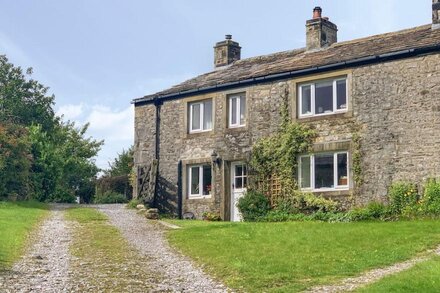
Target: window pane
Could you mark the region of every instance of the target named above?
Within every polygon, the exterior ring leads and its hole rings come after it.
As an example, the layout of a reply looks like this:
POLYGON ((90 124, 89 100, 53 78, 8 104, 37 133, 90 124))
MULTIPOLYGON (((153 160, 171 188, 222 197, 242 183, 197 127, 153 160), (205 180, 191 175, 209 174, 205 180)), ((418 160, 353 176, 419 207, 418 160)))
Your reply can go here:
POLYGON ((311 87, 310 85, 308 86, 302 86, 301 89, 302 94, 301 103, 302 103, 301 114, 305 115, 306 114, 311 114, 311 109, 312 111, 311 104, 311 87))
POLYGON ((204 102, 203 125, 203 130, 208 130, 212 129, 212 101, 210 100, 204 102))
POLYGON ((193 104, 189 107, 191 107, 192 120, 191 121, 191 130, 199 130, 200 128, 200 104, 193 104))
POLYGON ((333 82, 329 81, 331 82, 328 82, 316 83, 315 88, 315 114, 332 113, 333 111, 333 82))
POLYGON ((315 155, 315 189, 324 188, 334 188, 334 157, 332 154, 328 155, 327 153, 322 155, 315 155))
POLYGON ((340 80, 336 82, 337 84, 337 109, 345 109, 347 108, 346 93, 346 80, 340 80))
POLYGON ((236 177, 235 180, 235 184, 234 188, 237 189, 242 189, 243 187, 243 178, 241 177, 236 177))
POLYGON ((244 125, 245 123, 246 104, 246 100, 245 96, 241 96, 240 99, 240 125, 244 125))
POLYGON ((236 125, 237 123, 237 98, 231 98, 231 104, 230 102, 231 112, 231 125, 236 125))
POLYGON ((310 164, 310 157, 302 157, 300 158, 301 178, 300 177, 301 184, 300 188, 310 188, 311 186, 311 178, 310 169, 311 171, 310 164))
POLYGON ((191 175, 191 179, 190 194, 195 195, 199 194, 199 182, 200 184, 199 177, 199 167, 191 167, 190 169, 191 175))
POLYGON ((343 186, 349 185, 348 184, 348 178, 347 173, 348 175, 347 160, 347 154, 345 153, 343 154, 339 154, 337 155, 338 173, 338 185, 343 186))
POLYGON ((203 167, 203 195, 207 195, 211 194, 212 186, 212 185, 211 166, 208 165, 204 166, 203 167))
POLYGON ((243 165, 236 165, 235 168, 235 176, 242 176, 243 174, 243 165))

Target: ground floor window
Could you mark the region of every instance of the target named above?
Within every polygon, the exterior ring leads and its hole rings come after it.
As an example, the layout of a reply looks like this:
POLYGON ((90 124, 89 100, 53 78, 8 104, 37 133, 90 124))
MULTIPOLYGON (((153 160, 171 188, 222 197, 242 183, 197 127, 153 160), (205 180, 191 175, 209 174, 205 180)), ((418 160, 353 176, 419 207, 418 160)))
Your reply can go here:
POLYGON ((332 153, 322 153, 306 155, 299 158, 299 185, 301 189, 308 190, 327 190, 348 189, 349 185, 348 174, 348 152, 336 152, 332 153))
POLYGON ((205 197, 211 195, 212 185, 212 171, 211 165, 197 165, 193 166, 188 166, 188 193, 189 197, 205 197))

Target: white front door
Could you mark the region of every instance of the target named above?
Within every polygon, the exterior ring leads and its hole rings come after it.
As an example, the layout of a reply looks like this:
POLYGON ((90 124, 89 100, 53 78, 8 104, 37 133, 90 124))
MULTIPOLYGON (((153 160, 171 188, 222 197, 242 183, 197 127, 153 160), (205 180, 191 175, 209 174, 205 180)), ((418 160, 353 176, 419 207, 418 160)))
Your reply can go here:
POLYGON ((241 215, 237 207, 238 199, 243 196, 246 191, 247 183, 247 167, 245 163, 240 162, 236 162, 231 164, 231 221, 241 221, 242 219, 241 215))

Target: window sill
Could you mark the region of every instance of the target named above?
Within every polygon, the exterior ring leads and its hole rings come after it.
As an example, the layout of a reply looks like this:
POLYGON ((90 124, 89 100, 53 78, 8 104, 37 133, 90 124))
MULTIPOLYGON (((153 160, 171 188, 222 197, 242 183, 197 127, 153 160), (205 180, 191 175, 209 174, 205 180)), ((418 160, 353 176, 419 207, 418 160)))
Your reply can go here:
POLYGON ((204 133, 213 131, 213 129, 210 129, 206 130, 199 130, 189 131, 188 134, 193 134, 204 133))
POLYGON ((345 196, 349 196, 351 192, 351 190, 352 189, 348 188, 341 189, 323 189, 309 190, 303 189, 300 191, 307 192, 317 195, 322 195, 326 197, 334 197, 345 196))
POLYGON ((351 111, 345 111, 343 112, 337 112, 333 113, 316 115, 306 116, 298 116, 296 119, 301 122, 310 122, 328 119, 333 119, 348 118, 352 117, 352 115, 351 111))
POLYGON ((188 200, 199 200, 208 199, 212 198, 212 195, 207 195, 205 196, 188 196, 188 200))

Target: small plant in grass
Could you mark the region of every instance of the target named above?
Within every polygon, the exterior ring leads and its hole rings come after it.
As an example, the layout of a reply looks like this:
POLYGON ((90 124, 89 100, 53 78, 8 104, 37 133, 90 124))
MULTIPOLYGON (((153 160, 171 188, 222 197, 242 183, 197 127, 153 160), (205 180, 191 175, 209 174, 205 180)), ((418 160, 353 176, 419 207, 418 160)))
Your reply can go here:
POLYGON ((210 212, 204 212, 202 216, 203 220, 208 221, 220 221, 222 220, 219 214, 218 213, 210 212))
POLYGON ((143 204, 142 203, 139 199, 133 199, 129 201, 127 205, 127 208, 134 209, 136 209, 139 204, 143 204))
POLYGON ((244 196, 239 199, 237 206, 241 213, 244 220, 247 221, 257 221, 266 216, 270 209, 270 204, 268 198, 263 194, 259 192, 252 190, 248 190, 244 196))
POLYGON ((405 182, 397 182, 392 184, 389 190, 389 194, 390 206, 391 210, 396 214, 400 214, 404 210, 412 206, 417 206, 419 198, 416 185, 411 183, 405 182))

